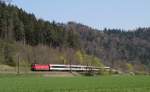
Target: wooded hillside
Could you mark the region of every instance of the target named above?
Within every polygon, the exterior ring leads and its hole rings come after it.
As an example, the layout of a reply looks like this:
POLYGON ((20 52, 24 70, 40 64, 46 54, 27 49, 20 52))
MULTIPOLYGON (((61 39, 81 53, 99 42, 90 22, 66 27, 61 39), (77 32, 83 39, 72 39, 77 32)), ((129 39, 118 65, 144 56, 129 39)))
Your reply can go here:
POLYGON ((22 9, 20 9, 16 6, 0 2, 0 61, 2 64, 15 65, 18 56, 20 56, 22 62, 29 64, 34 63, 68 63, 83 64, 106 65, 111 67, 117 69, 124 71, 149 71, 150 63, 150 28, 139 28, 135 30, 108 29, 101 30, 93 29, 85 25, 73 22, 68 22, 68 24, 56 23, 55 21, 51 22, 41 19, 37 19, 34 14, 28 13, 22 9))

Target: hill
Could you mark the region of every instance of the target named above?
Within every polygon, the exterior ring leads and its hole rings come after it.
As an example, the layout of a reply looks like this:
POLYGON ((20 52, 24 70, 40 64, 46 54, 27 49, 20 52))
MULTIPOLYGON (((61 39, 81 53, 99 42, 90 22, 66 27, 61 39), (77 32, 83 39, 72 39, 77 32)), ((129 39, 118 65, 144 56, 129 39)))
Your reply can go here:
POLYGON ((78 23, 72 22, 68 22, 68 24, 59 23, 46 21, 42 19, 37 19, 34 14, 28 13, 22 9, 20 9, 16 6, 10 4, 6 4, 0 1, 0 63, 15 66, 19 56, 22 65, 29 65, 32 63, 61 63, 70 64, 68 63, 76 64, 80 64, 100 66, 106 65, 111 67, 115 69, 118 69, 125 72, 141 72, 150 71, 150 43, 149 45, 150 39, 150 28, 139 28, 135 30, 108 29, 101 30, 93 29, 85 25, 78 23))
POLYGON ((73 30, 79 33, 80 37, 80 42, 82 47, 88 54, 97 56, 97 57, 101 58, 104 64, 112 67, 113 68, 120 69, 124 71, 127 69, 127 71, 129 67, 136 71, 137 70, 142 70, 142 71, 148 68, 150 64, 150 43, 149 45, 150 39, 150 28, 139 28, 135 30, 130 30, 112 29, 107 29, 101 30, 93 29, 87 26, 83 25, 79 23, 72 22, 68 22, 70 23, 66 24, 66 28, 71 27, 72 29, 73 30))

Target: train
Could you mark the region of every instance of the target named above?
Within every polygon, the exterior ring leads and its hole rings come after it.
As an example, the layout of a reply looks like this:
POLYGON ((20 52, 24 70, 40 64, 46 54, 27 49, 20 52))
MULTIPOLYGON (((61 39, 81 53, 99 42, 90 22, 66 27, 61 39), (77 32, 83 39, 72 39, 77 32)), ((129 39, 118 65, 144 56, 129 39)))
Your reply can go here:
MULTIPOLYGON (((89 66, 81 65, 73 65, 59 64, 32 64, 31 66, 31 70, 34 71, 74 71, 78 72, 89 71, 98 71, 102 68, 100 67, 89 66)), ((109 69, 111 67, 102 67, 105 69, 109 69)))

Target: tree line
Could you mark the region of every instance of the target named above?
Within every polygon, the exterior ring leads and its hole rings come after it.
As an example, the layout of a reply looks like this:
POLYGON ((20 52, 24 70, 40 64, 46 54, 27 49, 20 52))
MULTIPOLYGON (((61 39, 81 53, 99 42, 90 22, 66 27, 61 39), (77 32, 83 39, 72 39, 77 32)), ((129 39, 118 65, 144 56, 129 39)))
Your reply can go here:
MULTIPOLYGON (((71 60, 74 56, 73 52, 80 51, 87 54, 92 56, 97 57, 102 61, 104 65, 110 66, 113 68, 120 69, 124 71, 128 68, 130 67, 131 70, 135 69, 135 71, 138 70, 144 71, 149 69, 150 63, 150 36, 150 28, 139 28, 135 30, 110 29, 106 28, 104 30, 100 30, 94 29, 82 24, 74 22, 69 22, 66 24, 61 23, 57 23, 54 21, 50 22, 42 19, 37 19, 34 14, 28 13, 22 9, 15 6, 11 4, 7 4, 3 2, 0 2, 0 41, 1 43, 5 43, 4 45, 0 45, 4 48, 0 51, 2 51, 5 58, 6 62, 10 63, 14 60, 12 55, 14 47, 13 49, 11 45, 17 42, 18 42, 26 47, 27 46, 41 46, 40 48, 42 48, 42 46, 40 45, 47 46, 50 48, 56 49, 58 48, 61 53, 65 52, 65 50, 69 49, 67 53, 71 53, 70 54, 64 54, 71 57, 65 57, 69 60, 71 60)), ((33 62, 35 60, 31 59, 26 60, 29 61, 33 62)), ((44 62, 44 60, 42 61, 40 62, 44 62)), ((61 58, 63 58, 62 55, 61 58)))

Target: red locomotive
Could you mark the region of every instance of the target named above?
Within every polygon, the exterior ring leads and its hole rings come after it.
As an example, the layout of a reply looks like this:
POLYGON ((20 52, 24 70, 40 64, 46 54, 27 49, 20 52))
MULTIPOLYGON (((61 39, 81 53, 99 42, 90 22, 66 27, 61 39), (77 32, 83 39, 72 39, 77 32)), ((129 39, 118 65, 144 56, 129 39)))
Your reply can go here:
POLYGON ((50 69, 50 68, 49 64, 41 65, 43 64, 32 64, 31 66, 31 70, 34 71, 49 71, 50 69))

